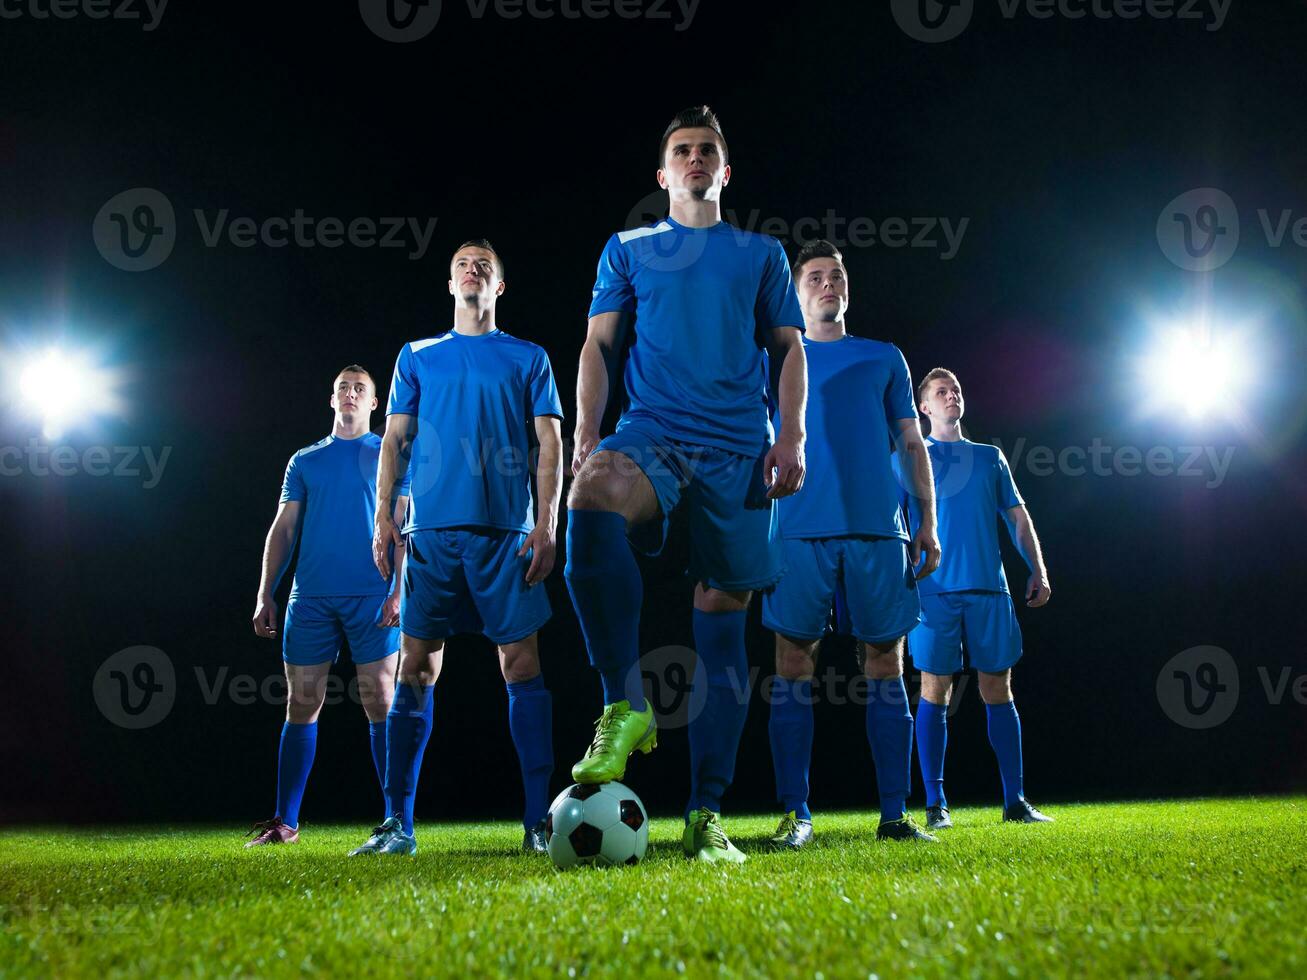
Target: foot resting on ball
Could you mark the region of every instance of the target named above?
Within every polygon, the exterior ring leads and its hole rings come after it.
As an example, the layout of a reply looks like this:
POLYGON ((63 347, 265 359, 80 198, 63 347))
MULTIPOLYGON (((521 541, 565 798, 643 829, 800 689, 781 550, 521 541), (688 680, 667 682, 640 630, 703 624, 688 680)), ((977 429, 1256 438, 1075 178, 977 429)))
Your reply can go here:
POLYGON ((577 783, 594 784, 621 780, 624 776, 628 755, 637 750, 647 754, 657 745, 657 731, 652 706, 647 703, 643 711, 634 711, 627 699, 606 706, 601 718, 597 720, 594 739, 582 760, 572 767, 572 776, 577 783))

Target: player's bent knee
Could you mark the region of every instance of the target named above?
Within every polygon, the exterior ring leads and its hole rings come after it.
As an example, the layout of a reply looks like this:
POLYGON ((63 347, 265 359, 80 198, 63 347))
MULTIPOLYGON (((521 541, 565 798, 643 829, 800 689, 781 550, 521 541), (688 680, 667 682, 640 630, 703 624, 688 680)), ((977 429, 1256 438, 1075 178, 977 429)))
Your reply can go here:
POLYGON ((499 646, 498 650, 500 658, 501 672, 506 683, 520 683, 532 680, 541 673, 536 633, 523 640, 499 646))

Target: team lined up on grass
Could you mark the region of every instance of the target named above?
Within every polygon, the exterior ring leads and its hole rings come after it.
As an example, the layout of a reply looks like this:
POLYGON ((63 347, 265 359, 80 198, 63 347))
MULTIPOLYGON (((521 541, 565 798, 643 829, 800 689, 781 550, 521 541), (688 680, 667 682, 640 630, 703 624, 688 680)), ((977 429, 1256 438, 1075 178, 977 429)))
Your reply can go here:
MULTIPOLYGON (((642 690, 638 644, 643 585, 633 549, 656 556, 678 511, 689 521, 696 671, 683 847, 687 858, 742 863, 720 820, 748 708, 738 682, 748 675, 744 617, 753 592, 763 591, 763 623, 777 634, 769 732, 782 818, 771 843, 797 849, 813 838, 808 781, 813 727, 811 684, 821 639, 832 627, 855 637, 868 688, 866 727, 882 805, 878 839, 931 841, 950 824, 943 784, 947 702, 964 647, 977 670, 1003 786, 1005 820, 1047 822, 1023 794, 1020 725, 1009 682, 1022 642, 1000 557, 997 524, 1002 515, 1030 569, 1026 604, 1042 606, 1051 594, 1038 539, 1000 450, 964 439, 962 386, 951 371, 935 368, 915 391, 898 347, 846 333, 849 286, 841 254, 826 241, 804 245, 791 267, 779 242, 723 223, 720 196, 730 179, 729 152, 717 118, 706 106, 679 113, 663 134, 656 180, 669 194, 668 218, 611 236, 601 255, 579 369, 564 578, 605 698, 592 743, 570 773, 581 784, 620 780, 631 754, 656 748, 658 727, 642 690), (926 831, 907 814, 914 730, 928 797, 926 831), (620 367, 628 399, 614 433, 602 438, 598 429, 620 367), (923 697, 913 720, 903 679, 904 639, 923 676, 923 697)), ((523 849, 543 852, 553 758, 551 698, 541 675, 537 635, 552 613, 541 582, 553 571, 562 470, 561 405, 546 351, 498 329, 495 307, 506 286, 503 260, 489 241, 461 245, 450 262, 453 329, 403 346, 395 366, 382 440, 369 432, 376 382, 356 364, 336 378, 333 434, 291 457, 277 518, 268 535, 254 625, 260 636, 276 635, 275 589, 300 534, 300 556, 282 638, 290 696, 280 744, 275 817, 258 825, 250 845, 295 842, 329 669, 347 638, 359 675, 384 802, 383 821, 354 853, 414 854, 413 805, 447 638, 481 632, 498 649, 525 792, 523 849), (460 466, 454 447, 491 446, 492 465, 460 466), (532 494, 528 425, 539 443, 532 494)))

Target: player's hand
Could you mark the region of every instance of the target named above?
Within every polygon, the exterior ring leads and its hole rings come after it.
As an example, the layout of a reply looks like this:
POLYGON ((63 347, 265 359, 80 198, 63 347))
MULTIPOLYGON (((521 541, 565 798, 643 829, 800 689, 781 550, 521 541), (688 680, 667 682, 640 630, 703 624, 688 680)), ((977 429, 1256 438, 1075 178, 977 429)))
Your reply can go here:
POLYGON ((1046 571, 1041 570, 1031 574, 1026 584, 1026 602, 1029 607, 1037 608, 1046 604, 1051 597, 1051 590, 1046 571))
POLYGON ((377 515, 374 532, 373 547, 374 564, 383 578, 389 581, 391 574, 391 549, 402 544, 402 536, 393 518, 379 510, 377 515))
POLYGON ((534 586, 547 578, 554 567, 556 552, 555 529, 543 524, 537 524, 527 536, 517 553, 518 557, 525 557, 528 552, 532 554, 531 562, 526 575, 527 586, 534 586))
POLYGON ((377 624, 378 628, 391 628, 399 625, 399 617, 401 593, 398 588, 388 596, 383 604, 380 617, 377 624))
POLYGON ((771 447, 763 463, 764 481, 768 488, 767 498, 774 500, 794 494, 802 488, 806 471, 804 439, 786 439, 783 434, 781 438, 771 447))
POLYGON ((571 465, 571 472, 573 477, 577 476, 585 461, 594 451, 600 441, 598 430, 583 430, 578 427, 574 434, 573 449, 571 465))
POLYGON ((916 580, 920 580, 930 575, 937 569, 941 559, 941 547, 935 528, 922 526, 919 529, 909 544, 909 556, 911 564, 915 570, 920 563, 921 567, 915 574, 916 580))
POLYGON ((260 595, 257 600, 255 613, 253 617, 253 625, 256 635, 267 638, 274 638, 277 632, 278 608, 275 599, 271 596, 260 595))

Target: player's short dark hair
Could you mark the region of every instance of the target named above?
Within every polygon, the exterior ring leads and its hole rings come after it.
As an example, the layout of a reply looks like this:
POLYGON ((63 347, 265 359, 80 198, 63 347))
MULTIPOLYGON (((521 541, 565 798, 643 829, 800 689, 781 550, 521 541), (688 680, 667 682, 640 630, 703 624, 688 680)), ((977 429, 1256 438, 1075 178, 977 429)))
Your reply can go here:
POLYGON ((376 387, 376 383, 369 371, 359 364, 350 364, 343 368, 337 373, 337 377, 347 373, 356 373, 365 375, 372 384, 375 391, 376 387))
POLYGON ((843 265, 843 256, 835 245, 825 239, 820 239, 806 242, 801 245, 793 261, 792 270, 795 281, 799 280, 802 268, 810 260, 823 257, 832 258, 843 265))
POLYGON ((501 255, 490 241, 484 238, 466 240, 451 254, 450 261, 451 268, 453 259, 462 248, 475 247, 491 252, 494 258, 501 281, 505 278, 505 268, 501 255))
POLYGON ((946 378, 950 379, 960 387, 960 383, 956 375, 949 369, 942 367, 935 367, 928 372, 921 380, 917 389, 917 400, 919 405, 924 399, 926 390, 930 382, 942 378, 946 378))
POLYGON ((719 119, 707 104, 681 110, 673 119, 664 132, 660 145, 658 165, 660 170, 664 166, 666 149, 672 134, 679 129, 694 128, 708 128, 714 131, 721 145, 723 162, 728 162, 728 150, 719 119))

